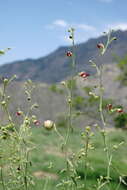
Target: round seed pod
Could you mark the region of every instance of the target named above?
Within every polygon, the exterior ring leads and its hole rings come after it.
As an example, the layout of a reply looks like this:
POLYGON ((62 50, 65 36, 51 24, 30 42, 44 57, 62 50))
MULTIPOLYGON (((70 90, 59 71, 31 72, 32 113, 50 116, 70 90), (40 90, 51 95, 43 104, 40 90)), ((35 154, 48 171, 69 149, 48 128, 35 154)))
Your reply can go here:
POLYGON ((48 130, 50 130, 54 128, 55 124, 52 120, 46 120, 46 122, 45 120, 43 124, 44 128, 46 128, 48 130))

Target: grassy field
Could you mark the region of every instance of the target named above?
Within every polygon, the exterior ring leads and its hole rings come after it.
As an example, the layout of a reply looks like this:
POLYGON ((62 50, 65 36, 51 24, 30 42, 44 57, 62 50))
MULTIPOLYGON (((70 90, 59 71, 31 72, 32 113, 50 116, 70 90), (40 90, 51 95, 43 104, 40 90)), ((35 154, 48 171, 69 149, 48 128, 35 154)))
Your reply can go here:
MULTIPOLYGON (((32 162, 32 166, 29 168, 32 174, 35 181, 35 185, 29 189, 34 190, 51 190, 62 189, 61 187, 57 188, 57 184, 68 177, 66 173, 61 171, 66 168, 65 154, 61 150, 61 141, 56 134, 52 131, 47 131, 43 128, 33 128, 32 142, 36 144, 36 147, 31 154, 32 162)), ((119 182, 119 176, 124 176, 124 182, 127 181, 127 149, 126 151, 127 143, 127 131, 113 130, 115 131, 109 131, 109 134, 107 136, 108 145, 109 145, 111 149, 114 145, 117 145, 123 141, 124 143, 123 145, 119 146, 118 150, 113 152, 113 160, 111 170, 111 178, 110 190, 116 190, 119 182)), ((104 147, 102 138, 100 134, 96 131, 94 136, 92 138, 92 144, 94 145, 94 149, 90 151, 88 156, 89 166, 87 180, 87 184, 89 184, 89 190, 94 189, 94 185, 97 184, 97 179, 100 176, 106 176, 106 171, 107 163, 106 154, 104 151, 104 147)), ((81 138, 81 132, 84 130, 82 129, 76 131, 70 135, 69 143, 69 147, 68 154, 72 155, 74 151, 77 154, 79 150, 83 147, 83 141, 81 138)), ((78 183, 82 184, 84 176, 84 165, 80 163, 78 164, 77 171, 81 178, 78 183)), ((127 188, 122 182, 118 190, 124 190, 127 188)), ((60 129, 61 135, 65 135, 65 129, 60 129)), ((100 189, 107 190, 110 188, 105 186, 105 187, 100 189)), ((82 189, 84 188, 79 188, 82 189)))

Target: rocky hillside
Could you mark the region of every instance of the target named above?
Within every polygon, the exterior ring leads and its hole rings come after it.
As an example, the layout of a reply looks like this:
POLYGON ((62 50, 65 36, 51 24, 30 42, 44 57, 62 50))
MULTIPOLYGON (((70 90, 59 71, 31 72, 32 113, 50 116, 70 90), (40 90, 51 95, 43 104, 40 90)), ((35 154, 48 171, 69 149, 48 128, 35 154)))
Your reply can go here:
MULTIPOLYGON (((67 93, 64 86, 59 83, 59 84, 53 86, 48 84, 40 83, 37 82, 35 86, 37 86, 36 87, 32 94, 32 100, 33 104, 34 102, 38 104, 39 105, 39 109, 34 109, 32 114, 35 114, 40 121, 43 121, 47 119, 52 119, 56 121, 58 121, 60 117, 63 123, 63 117, 67 116, 68 108, 66 100, 67 96, 67 93)), ((92 102, 92 104, 88 101, 90 96, 83 90, 86 88, 90 88, 98 85, 98 78, 96 75, 92 75, 86 80, 84 80, 78 76, 76 76, 76 92, 75 92, 77 96, 81 96, 84 100, 84 102, 81 106, 80 101, 77 108, 80 109, 80 105, 84 112, 84 115, 79 116, 76 120, 75 124, 79 126, 90 125, 94 123, 98 123, 100 117, 98 111, 98 102, 92 102)), ((106 64, 104 68, 103 78, 103 82, 105 90, 104 95, 104 100, 113 100, 113 105, 122 105, 124 110, 125 111, 126 111, 127 105, 127 87, 122 87, 117 79, 117 77, 119 73, 120 72, 115 64, 106 64)), ((27 99, 24 88, 24 82, 12 82, 7 91, 7 94, 11 96, 11 101, 9 107, 10 112, 15 121, 17 118, 15 114, 18 109, 24 110, 25 114, 28 110, 28 108, 31 104, 27 99)), ((3 120, 7 119, 4 114, 3 110, 0 110, 0 116, 3 120)), ((110 119, 108 114, 109 121, 108 119, 109 125, 113 126, 112 117, 110 117, 110 119)), ((98 95, 98 91, 96 89, 95 91, 96 95, 98 95)), ((76 97, 75 95, 74 98, 76 97)))
MULTIPOLYGON (((28 59, 14 62, 6 64, 0 67, 0 75, 4 76, 9 77, 15 74, 18 76, 18 80, 21 81, 25 80, 29 78, 33 80, 34 81, 38 81, 47 83, 51 83, 58 82, 66 78, 70 75, 71 71, 70 60, 67 56, 66 58, 66 52, 72 48, 70 47, 61 47, 57 49, 57 50, 46 56, 38 59, 28 59)), ((106 41, 106 37, 104 36, 95 39, 91 39, 84 43, 78 44, 75 49, 76 50, 76 54, 77 70, 79 71, 84 70, 88 72, 94 72, 93 68, 90 66, 89 61, 90 59, 94 59, 99 65, 101 62, 108 64, 106 63, 111 63, 115 62, 114 55, 121 56, 125 55, 127 52, 127 31, 117 31, 112 35, 117 37, 117 40, 112 43, 107 52, 102 58, 99 56, 97 46, 96 48, 97 43, 101 42, 105 43, 106 41)))

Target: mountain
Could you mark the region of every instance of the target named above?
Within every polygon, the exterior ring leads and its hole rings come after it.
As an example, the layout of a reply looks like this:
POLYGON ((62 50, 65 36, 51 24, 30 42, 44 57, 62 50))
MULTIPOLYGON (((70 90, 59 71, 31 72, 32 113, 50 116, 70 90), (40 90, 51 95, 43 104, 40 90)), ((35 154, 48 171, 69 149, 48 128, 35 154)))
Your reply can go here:
MULTIPOLYGON (((18 61, 17 61, 3 65, 0 68, 0 75, 7 77, 10 77, 15 74, 18 76, 18 81, 23 81, 29 79, 36 81, 48 83, 60 82, 59 81, 63 80, 71 75, 71 59, 66 56, 66 52, 70 50, 71 50, 71 46, 66 46, 64 47, 60 47, 55 51, 44 57, 43 57, 36 59, 29 59, 18 61)), ((107 38, 106 36, 102 36, 94 39, 89 39, 87 42, 78 44, 75 47, 77 70, 78 71, 82 71, 91 72, 89 73, 96 71, 91 66, 89 63, 89 60, 93 60, 98 64, 102 63, 103 62, 104 64, 116 62, 115 57, 116 55, 122 57, 120 56, 124 56, 127 52, 127 31, 122 31, 118 30, 111 34, 117 38, 117 40, 112 42, 104 56, 99 56, 99 51, 97 47, 98 42, 99 43, 106 43, 107 38)))

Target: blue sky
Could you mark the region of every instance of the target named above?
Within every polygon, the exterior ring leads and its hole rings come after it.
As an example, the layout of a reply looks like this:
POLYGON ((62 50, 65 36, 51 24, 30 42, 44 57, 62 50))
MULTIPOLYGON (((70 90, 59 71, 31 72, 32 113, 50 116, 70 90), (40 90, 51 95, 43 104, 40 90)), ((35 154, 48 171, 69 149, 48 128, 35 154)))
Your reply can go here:
POLYGON ((58 47, 64 45, 71 45, 67 37, 68 35, 67 31, 69 27, 73 26, 76 30, 75 37, 77 43, 86 41, 87 39, 101 35, 103 31, 107 30, 109 28, 127 30, 127 0, 0 0, 0 49, 3 49, 7 47, 12 47, 12 50, 6 53, 6 55, 0 57, 0 64, 6 63, 11 61, 24 59, 29 58, 36 58, 44 56, 55 50, 58 47))

